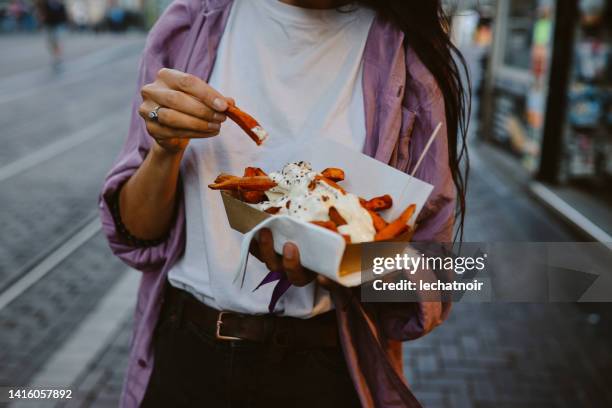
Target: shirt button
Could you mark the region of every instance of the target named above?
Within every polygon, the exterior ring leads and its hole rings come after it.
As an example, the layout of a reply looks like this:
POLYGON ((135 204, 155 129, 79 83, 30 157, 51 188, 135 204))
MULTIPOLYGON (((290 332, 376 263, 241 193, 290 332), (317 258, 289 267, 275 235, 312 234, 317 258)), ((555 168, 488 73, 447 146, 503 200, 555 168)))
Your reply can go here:
POLYGON ((146 368, 147 364, 145 360, 143 359, 139 359, 138 361, 138 365, 142 368, 146 368))

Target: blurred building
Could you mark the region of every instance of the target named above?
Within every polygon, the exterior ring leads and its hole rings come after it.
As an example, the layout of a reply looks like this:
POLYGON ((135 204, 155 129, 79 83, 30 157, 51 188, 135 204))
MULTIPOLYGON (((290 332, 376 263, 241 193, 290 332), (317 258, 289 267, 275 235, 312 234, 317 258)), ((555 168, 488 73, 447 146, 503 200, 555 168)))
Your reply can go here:
MULTIPOLYGON (((122 30, 132 27, 150 26, 172 0, 166 0, 162 1, 158 0, 64 0, 69 20, 71 26, 82 29, 89 28, 94 28, 98 30, 113 29, 122 30), (150 21, 145 22, 143 18, 149 9, 154 11, 150 13, 150 21)), ((0 32, 7 32, 29 30, 34 30, 39 26, 37 8, 42 0, 0 0, 0 32)))
MULTIPOLYGON (((145 7, 146 0, 65 0, 68 11, 72 22, 78 26, 85 26, 96 27, 105 24, 114 17, 118 18, 134 20, 133 16, 142 14, 145 7), (117 16, 118 12, 122 15, 117 16)), ((139 25, 131 20, 129 25, 139 25)))
POLYGON ((612 66, 610 39, 612 24, 612 0, 498 0, 494 20, 494 38, 485 79, 485 90, 481 107, 481 137, 511 154, 533 178, 532 192, 591 238, 610 242, 612 233, 612 66))

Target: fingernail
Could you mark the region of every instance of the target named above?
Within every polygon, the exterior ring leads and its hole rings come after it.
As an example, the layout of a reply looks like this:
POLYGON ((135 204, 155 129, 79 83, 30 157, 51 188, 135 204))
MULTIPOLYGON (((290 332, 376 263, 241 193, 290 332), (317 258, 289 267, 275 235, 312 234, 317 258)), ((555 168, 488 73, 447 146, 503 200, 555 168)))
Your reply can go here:
POLYGON ((224 101, 226 100, 220 98, 216 98, 215 100, 214 98, 213 104, 215 108, 216 109, 220 111, 225 111, 228 107, 227 101, 224 101))
POLYGON ((220 130, 221 125, 217 123, 211 122, 209 122, 208 125, 208 129, 211 130, 220 130))
POLYGON ((224 115, 220 113, 214 113, 213 118, 213 120, 220 122, 222 122, 226 119, 226 115, 224 115))
POLYGON ((286 259, 291 260, 295 259, 296 257, 296 251, 294 246, 292 245, 286 245, 284 249, 284 254, 286 259))

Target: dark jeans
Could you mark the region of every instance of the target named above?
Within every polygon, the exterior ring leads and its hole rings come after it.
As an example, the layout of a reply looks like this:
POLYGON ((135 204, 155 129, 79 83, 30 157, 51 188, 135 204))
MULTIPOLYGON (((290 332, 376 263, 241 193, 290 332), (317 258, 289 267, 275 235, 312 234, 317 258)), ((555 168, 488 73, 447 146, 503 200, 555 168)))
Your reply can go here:
POLYGON ((210 328, 197 327, 193 322, 180 319, 180 312, 165 306, 156 331, 154 341, 155 364, 142 407, 211 407, 215 408, 238 407, 298 407, 329 408, 360 407, 359 402, 340 347, 299 349, 246 342, 222 342, 215 339, 210 328))

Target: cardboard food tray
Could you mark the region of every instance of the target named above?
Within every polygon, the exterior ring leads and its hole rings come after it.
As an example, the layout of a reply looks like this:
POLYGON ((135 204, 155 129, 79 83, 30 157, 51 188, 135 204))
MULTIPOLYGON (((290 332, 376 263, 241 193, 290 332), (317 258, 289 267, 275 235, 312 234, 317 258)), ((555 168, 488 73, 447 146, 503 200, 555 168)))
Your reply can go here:
MULTIPOLYGON (((231 228, 245 234, 241 248, 240 261, 236 269, 236 281, 242 281, 246 272, 250 241, 257 230, 262 227, 269 228, 273 231, 275 250, 281 252, 283 243, 291 241, 298 244, 303 265, 345 286, 352 287, 362 284, 362 275, 368 276, 367 270, 361 273, 361 254, 368 243, 347 245, 342 237, 338 234, 285 215, 272 215, 262 212, 235 198, 231 194, 222 192, 223 201, 231 228)), ((411 221, 411 231, 415 231, 414 221, 420 213, 433 189, 432 185, 407 174, 351 148, 327 138, 315 137, 302 144, 268 152, 265 165, 254 160, 250 165, 261 167, 268 172, 272 169, 281 169, 286 163, 304 161, 311 163, 313 169, 320 170, 330 167, 342 168, 348 176, 342 182, 342 187, 353 194, 363 197, 375 197, 389 194, 393 199, 393 206, 380 214, 387 220, 396 219, 409 204, 416 204, 416 210, 411 221)), ((393 241, 410 241, 412 236, 410 231, 398 237, 393 241)), ((386 252, 385 245, 377 247, 376 251, 386 252)), ((379 256, 393 256, 393 254, 382 254, 379 256)), ((272 144, 267 149, 275 149, 272 144)))
MULTIPOLYGON (((231 228, 242 233, 247 233, 263 221, 275 216, 264 212, 257 210, 246 203, 234 197, 229 192, 221 191, 221 194, 228 219, 231 228)), ((347 244, 337 273, 339 278, 347 277, 349 275, 362 271, 361 257, 363 245, 367 245, 367 243, 354 243, 347 244)), ((390 242, 406 242, 411 240, 415 228, 412 226, 408 231, 389 241, 390 242)))

